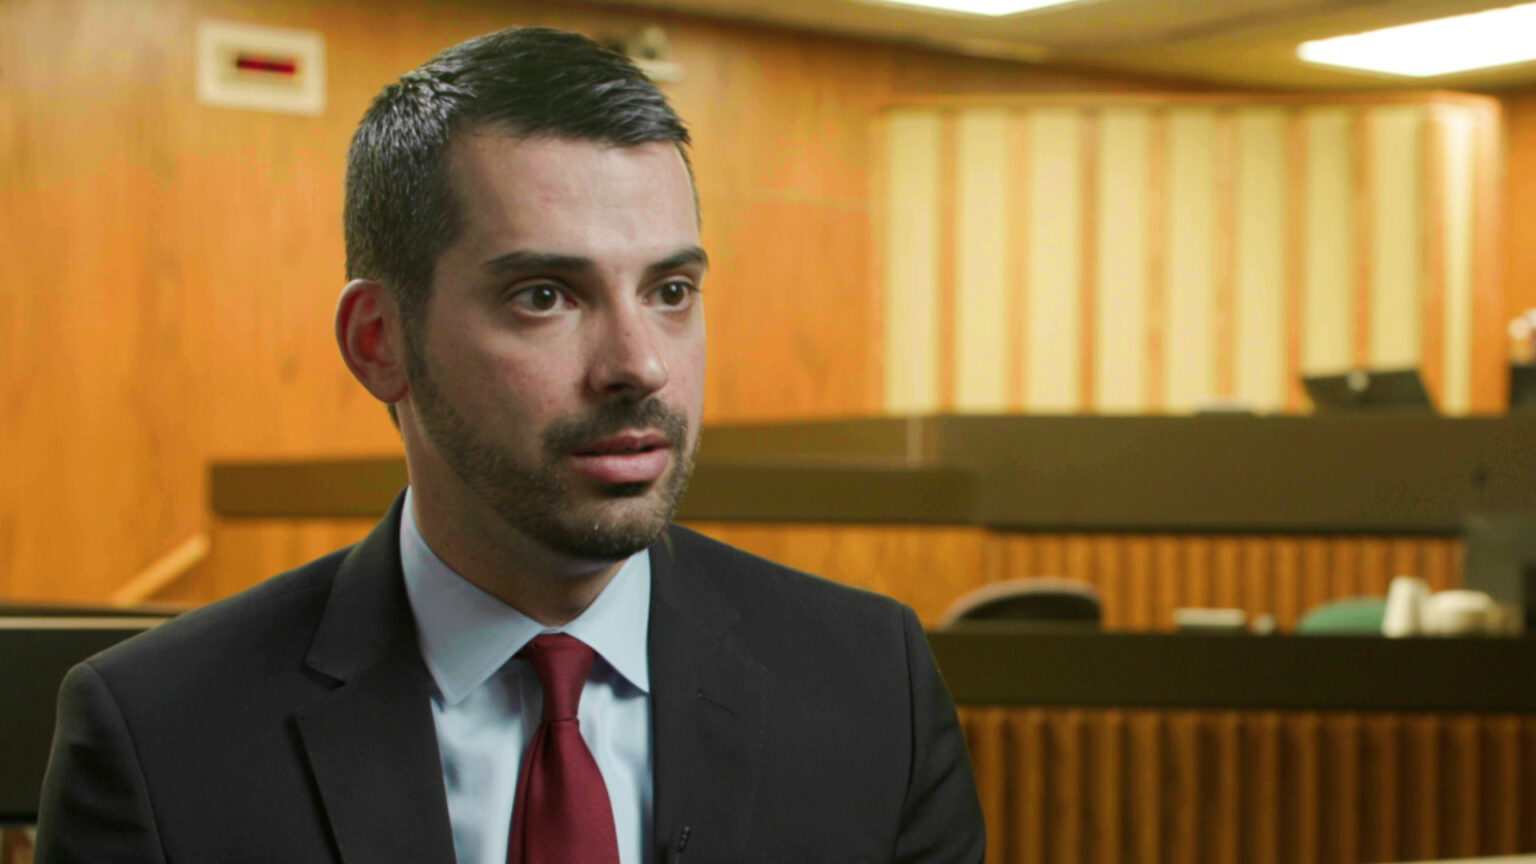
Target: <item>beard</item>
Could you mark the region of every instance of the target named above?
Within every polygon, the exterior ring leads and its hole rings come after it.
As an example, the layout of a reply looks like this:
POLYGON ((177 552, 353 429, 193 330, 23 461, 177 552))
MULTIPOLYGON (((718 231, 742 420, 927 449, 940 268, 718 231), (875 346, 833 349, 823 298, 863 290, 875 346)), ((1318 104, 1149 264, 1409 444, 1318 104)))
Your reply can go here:
POLYGON ((647 548, 662 535, 686 489, 698 452, 698 439, 689 449, 687 414, 655 398, 604 402, 589 416, 563 418, 550 424, 541 437, 541 455, 534 464, 519 464, 510 452, 481 438, 474 426, 454 407, 426 370, 425 358, 412 358, 410 381, 421 426, 453 473, 512 529, 563 555, 584 560, 619 561, 647 548), (563 477, 561 467, 576 449, 611 435, 634 428, 654 428, 666 437, 674 457, 668 473, 653 483, 610 484, 600 488, 594 497, 563 477))

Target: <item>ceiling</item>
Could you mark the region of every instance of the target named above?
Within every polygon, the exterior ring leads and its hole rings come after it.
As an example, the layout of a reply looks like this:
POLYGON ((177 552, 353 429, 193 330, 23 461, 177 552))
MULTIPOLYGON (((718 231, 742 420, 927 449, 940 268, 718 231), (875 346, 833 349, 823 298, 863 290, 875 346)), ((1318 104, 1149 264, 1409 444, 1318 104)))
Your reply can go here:
POLYGON ((1230 86, 1293 89, 1443 89, 1493 91, 1536 85, 1536 62, 1490 70, 1422 79, 1350 72, 1303 63, 1295 57, 1295 47, 1303 41, 1511 5, 1518 0, 1216 0, 1084 0, 1063 6, 996 18, 924 10, 875 0, 616 0, 621 5, 659 8, 851 35, 903 41, 977 55, 1076 65, 1186 79, 1199 79, 1230 86))

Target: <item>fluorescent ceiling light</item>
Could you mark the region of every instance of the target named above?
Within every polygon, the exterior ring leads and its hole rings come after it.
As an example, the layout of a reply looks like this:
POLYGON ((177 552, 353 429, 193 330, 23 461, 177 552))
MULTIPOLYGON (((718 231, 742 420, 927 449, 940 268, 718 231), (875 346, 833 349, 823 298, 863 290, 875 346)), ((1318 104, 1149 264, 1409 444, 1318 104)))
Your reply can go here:
POLYGON ((1414 77, 1425 77, 1513 64, 1536 59, 1536 2, 1515 6, 1382 29, 1369 32, 1303 43, 1298 49, 1299 58, 1314 63, 1414 77))
POLYGON ((1079 0, 882 0, 882 2, 898 5, 990 16, 1003 16, 1031 10, 1077 2, 1079 0))

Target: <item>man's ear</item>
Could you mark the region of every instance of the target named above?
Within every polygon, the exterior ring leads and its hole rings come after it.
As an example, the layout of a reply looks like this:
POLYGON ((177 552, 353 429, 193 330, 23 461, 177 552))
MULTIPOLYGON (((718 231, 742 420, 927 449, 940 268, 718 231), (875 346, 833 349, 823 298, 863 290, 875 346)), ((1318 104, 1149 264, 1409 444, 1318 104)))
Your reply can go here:
POLYGON ((388 404, 398 402, 408 391, 404 332, 397 304, 384 288, 376 282, 358 279, 346 285, 340 297, 335 319, 335 333, 343 358, 355 378, 376 398, 388 404))

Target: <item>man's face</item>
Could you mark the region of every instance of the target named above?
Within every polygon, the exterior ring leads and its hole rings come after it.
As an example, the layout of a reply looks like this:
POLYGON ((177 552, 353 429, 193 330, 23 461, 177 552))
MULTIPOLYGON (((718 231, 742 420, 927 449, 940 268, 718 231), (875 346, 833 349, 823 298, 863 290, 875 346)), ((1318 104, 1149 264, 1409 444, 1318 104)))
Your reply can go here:
POLYGON ((668 142, 621 148, 583 141, 513 138, 488 132, 455 136, 449 168, 461 218, 461 236, 437 259, 427 319, 410 350, 410 403, 428 452, 412 469, 451 473, 439 484, 472 508, 488 507, 507 527, 557 553, 587 560, 618 560, 650 544, 669 521, 691 472, 701 422, 705 350, 704 319, 699 291, 706 266, 690 177, 676 147, 668 142))

